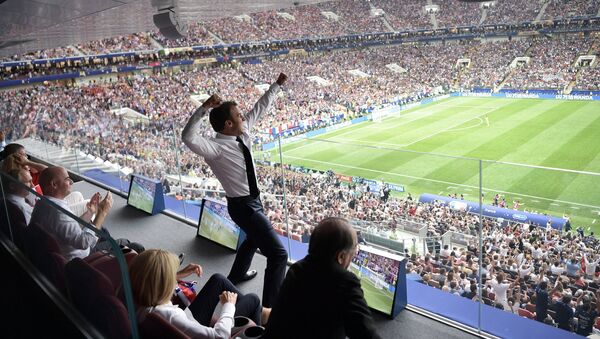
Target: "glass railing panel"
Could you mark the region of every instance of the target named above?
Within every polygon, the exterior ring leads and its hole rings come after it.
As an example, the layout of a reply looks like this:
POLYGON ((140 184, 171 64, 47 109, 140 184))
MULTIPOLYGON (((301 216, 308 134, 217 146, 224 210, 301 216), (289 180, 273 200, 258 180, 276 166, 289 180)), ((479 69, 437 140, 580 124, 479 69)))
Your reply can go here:
MULTIPOLYGON (((288 184, 290 215, 312 228, 325 216, 341 216, 350 220, 367 244, 408 256, 413 280, 408 281, 408 302, 447 317, 458 319, 477 329, 479 307, 475 293, 471 298, 471 283, 478 286, 476 248, 478 242, 479 172, 479 160, 425 153, 393 147, 390 142, 361 143, 359 133, 364 133, 376 139, 382 134, 379 128, 368 131, 350 129, 332 133, 320 138, 295 137, 284 139, 281 155, 285 174, 300 184, 288 184), (434 296, 448 299, 448 306, 454 302, 467 305, 458 316, 453 307, 440 307, 434 296), (295 206, 291 201, 297 195, 302 203, 295 206), (431 293, 420 293, 424 289, 431 293)), ((275 149, 271 155, 273 162, 279 155, 275 149)))
POLYGON ((154 177, 162 183, 163 193, 165 201, 165 209, 170 212, 187 219, 197 225, 199 218, 202 199, 206 197, 215 198, 219 200, 225 195, 221 194, 212 194, 219 191, 219 187, 210 185, 215 183, 209 179, 207 173, 208 167, 202 158, 192 152, 181 142, 180 133, 169 130, 163 138, 162 143, 165 147, 158 152, 167 158, 162 159, 160 164, 154 177))
POLYGON ((303 197, 297 194, 294 189, 299 183, 297 174, 289 171, 288 165, 282 163, 281 151, 282 139, 263 133, 258 133, 258 138, 264 140, 270 140, 254 146, 253 155, 257 168, 259 187, 265 214, 271 223, 281 242, 286 249, 289 260, 294 261, 300 260, 306 255, 308 246, 308 226, 297 218, 298 207, 305 203, 303 197))
MULTIPOLYGON (((576 309, 582 307, 582 300, 592 298, 595 290, 599 287, 596 276, 598 222, 600 210, 600 174, 598 170, 600 164, 594 152, 582 152, 583 155, 570 157, 562 152, 548 155, 543 162, 536 164, 483 161, 484 213, 484 260, 488 265, 489 290, 493 297, 488 297, 492 304, 507 313, 521 315, 521 319, 532 318, 526 326, 541 326, 538 332, 550 336, 554 327, 540 324, 556 324, 561 320, 555 313, 564 304, 576 309), (547 308, 540 302, 544 297, 549 302, 547 308), (546 293, 539 293, 544 280, 546 293), (503 284, 497 280, 504 280, 503 284)), ((492 312, 482 312, 482 331, 491 332, 498 329, 498 316, 492 312)), ((558 326, 575 330, 578 322, 572 316, 568 321, 558 326)), ((543 145, 528 161, 532 163, 548 148, 543 145)), ((507 337, 511 332, 504 332, 507 337)), ((507 318, 503 313, 502 319, 507 318)))

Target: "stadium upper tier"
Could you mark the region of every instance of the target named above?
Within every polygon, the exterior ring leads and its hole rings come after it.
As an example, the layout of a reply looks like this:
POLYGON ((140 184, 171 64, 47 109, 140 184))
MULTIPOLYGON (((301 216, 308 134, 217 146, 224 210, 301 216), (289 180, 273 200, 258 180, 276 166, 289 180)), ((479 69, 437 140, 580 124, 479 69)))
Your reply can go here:
MULTIPOLYGON (((265 56, 240 59, 241 63, 231 63, 221 57, 220 63, 214 58, 206 64, 215 64, 237 68, 248 79, 256 84, 263 83, 269 78, 255 71, 269 66, 282 67, 292 74, 300 75, 298 89, 311 88, 314 93, 324 93, 319 96, 298 96, 298 102, 309 100, 311 105, 323 106, 321 101, 325 100, 348 107, 365 108, 394 102, 409 97, 430 95, 439 87, 445 91, 454 90, 484 88, 496 91, 503 89, 548 89, 567 94, 572 90, 600 91, 597 62, 600 43, 595 33, 583 37, 579 34, 562 35, 551 38, 533 38, 493 39, 482 41, 475 39, 458 40, 446 42, 404 44, 364 49, 304 52, 281 58, 265 56), (314 77, 333 85, 321 86, 314 77), (351 75, 350 70, 359 70, 363 76, 351 75), (347 84, 353 84, 352 89, 346 88, 347 84)), ((173 64, 186 62, 190 68, 196 68, 196 60, 186 52, 182 55, 160 56, 156 54, 113 57, 113 63, 127 70, 118 71, 101 60, 88 64, 62 62, 53 67, 43 64, 33 65, 29 63, 0 69, 0 77, 12 86, 21 84, 21 79, 40 83, 49 75, 67 78, 80 77, 82 71, 102 75, 109 73, 120 73, 122 77, 129 77, 133 71, 145 68, 151 71, 155 65, 173 64)), ((143 107, 136 98, 127 103, 122 103, 123 107, 136 106, 146 114, 154 114, 152 107, 143 107)), ((190 93, 208 93, 207 88, 191 88, 184 91, 190 93)), ((262 126, 268 129, 273 125, 262 126)), ((303 90, 295 92, 304 94, 303 90)))
POLYGON ((600 3, 596 1, 521 1, 515 0, 497 1, 484 4, 443 0, 385 0, 361 1, 339 0, 311 5, 304 5, 281 10, 256 13, 229 18, 223 18, 202 22, 190 23, 186 38, 173 41, 167 40, 158 32, 144 32, 92 41, 80 45, 39 51, 0 59, 0 61, 38 59, 70 56, 102 54, 127 51, 156 50, 165 47, 178 47, 221 44, 226 43, 340 36, 344 35, 380 32, 428 30, 466 26, 476 26, 494 24, 512 24, 557 19, 596 17, 600 9, 600 3))

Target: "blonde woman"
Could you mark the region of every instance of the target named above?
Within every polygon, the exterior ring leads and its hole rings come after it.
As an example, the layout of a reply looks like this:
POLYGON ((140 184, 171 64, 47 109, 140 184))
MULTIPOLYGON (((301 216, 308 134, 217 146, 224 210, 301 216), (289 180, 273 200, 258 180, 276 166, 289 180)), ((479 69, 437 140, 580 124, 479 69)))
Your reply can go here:
POLYGON ((218 274, 213 275, 202 288, 188 308, 193 317, 189 316, 186 312, 171 302, 174 289, 177 285, 177 280, 193 274, 202 275, 202 268, 196 264, 191 264, 178 272, 179 264, 179 257, 167 251, 156 249, 149 249, 138 255, 133 261, 129 270, 134 299, 138 309, 138 321, 142 322, 146 315, 153 312, 157 312, 170 323, 193 338, 229 338, 234 321, 234 316, 244 316, 250 318, 257 324, 261 324, 261 315, 267 315, 261 306, 259 298, 254 294, 242 295, 233 284, 222 275, 218 274), (213 327, 209 327, 214 313, 216 320, 213 327))

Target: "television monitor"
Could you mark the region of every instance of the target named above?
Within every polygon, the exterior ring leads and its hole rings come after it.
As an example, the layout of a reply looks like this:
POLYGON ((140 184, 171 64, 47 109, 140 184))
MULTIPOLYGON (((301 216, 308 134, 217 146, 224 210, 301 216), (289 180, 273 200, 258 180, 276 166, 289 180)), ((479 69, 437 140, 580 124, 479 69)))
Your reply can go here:
POLYGON ((161 182, 140 175, 132 174, 131 177, 127 204, 150 214, 155 214, 161 212, 165 208, 163 191, 161 182))
POLYGON ((197 235, 201 236, 217 243, 233 250, 237 250, 245 238, 245 234, 229 216, 226 203, 215 200, 204 198, 202 202, 198 226, 197 235))
POLYGON ((353 259, 349 269, 359 277, 365 298, 369 307, 385 314, 393 318, 406 306, 406 274, 405 269, 406 259, 398 255, 372 247, 365 245, 360 245, 357 254, 353 259))

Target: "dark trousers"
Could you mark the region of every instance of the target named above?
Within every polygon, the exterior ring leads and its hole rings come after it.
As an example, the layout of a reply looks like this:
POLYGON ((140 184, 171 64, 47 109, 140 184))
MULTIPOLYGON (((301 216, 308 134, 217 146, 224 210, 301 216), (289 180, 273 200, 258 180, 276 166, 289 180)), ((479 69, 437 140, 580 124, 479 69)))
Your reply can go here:
POLYGON ((238 294, 236 305, 235 316, 243 316, 249 318, 254 321, 257 325, 261 325, 261 315, 262 309, 259 298, 256 294, 242 294, 227 278, 220 274, 213 274, 197 295, 193 302, 188 306, 196 320, 204 326, 209 326, 214 311, 219 301, 219 297, 223 291, 233 292, 238 294))
POLYGON ((263 289, 262 305, 269 308, 273 305, 285 276, 285 272, 287 261, 287 252, 278 237, 271 224, 264 214, 262 203, 259 198, 245 197, 239 198, 228 198, 228 211, 231 218, 246 234, 246 238, 239 248, 235 259, 228 277, 235 285, 239 282, 249 269, 254 255, 258 247, 267 260, 263 289))

